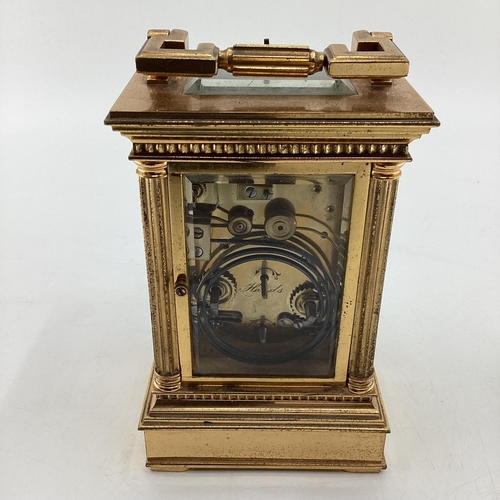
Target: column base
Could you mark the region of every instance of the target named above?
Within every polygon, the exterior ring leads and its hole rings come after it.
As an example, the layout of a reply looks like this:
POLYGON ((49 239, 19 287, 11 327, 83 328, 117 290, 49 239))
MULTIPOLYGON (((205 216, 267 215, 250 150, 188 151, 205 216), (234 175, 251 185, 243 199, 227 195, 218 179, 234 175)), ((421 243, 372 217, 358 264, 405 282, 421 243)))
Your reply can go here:
POLYGON ((340 470, 352 472, 378 472, 386 467, 383 450, 389 428, 377 381, 369 395, 357 395, 342 387, 321 388, 316 391, 310 389, 246 388, 238 391, 221 388, 203 391, 183 387, 175 393, 159 393, 151 380, 147 391, 139 429, 145 432, 147 466, 156 471, 184 471, 190 469, 224 468, 245 469, 299 469, 340 470))
POLYGON ((373 375, 365 378, 357 378, 352 376, 348 376, 348 387, 351 392, 355 394, 366 394, 371 392, 375 385, 375 379, 373 375))
POLYGON ((153 384, 156 390, 162 392, 166 392, 177 391, 181 386, 181 377, 180 373, 169 376, 162 376, 157 373, 153 371, 153 384))

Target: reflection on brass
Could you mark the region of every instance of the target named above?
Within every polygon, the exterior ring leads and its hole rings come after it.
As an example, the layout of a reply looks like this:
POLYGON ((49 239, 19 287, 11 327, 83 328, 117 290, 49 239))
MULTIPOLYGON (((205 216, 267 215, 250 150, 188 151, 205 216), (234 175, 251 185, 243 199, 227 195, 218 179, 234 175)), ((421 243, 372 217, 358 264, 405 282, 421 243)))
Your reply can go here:
POLYGON ((372 79, 374 83, 389 82, 394 78, 401 78, 408 74, 409 62, 393 42, 391 33, 360 31, 354 32, 351 52, 345 45, 331 44, 323 52, 313 50, 306 46, 259 44, 238 44, 224 50, 219 50, 213 43, 200 43, 196 49, 188 49, 188 35, 186 31, 174 29, 175 30, 149 30, 147 40, 136 57, 137 71, 148 75, 151 82, 159 82, 162 77, 175 76, 191 76, 208 77, 216 75, 220 68, 237 76, 303 78, 323 70, 332 78, 363 78, 372 79))
MULTIPOLYGON (((187 32, 180 30, 152 30, 137 57, 137 72, 107 116, 106 123, 132 141, 131 159, 137 163, 150 302, 154 362, 139 426, 146 438, 147 466, 160 471, 180 471, 192 468, 242 468, 315 469, 377 472, 385 468, 384 445, 389 428, 374 368, 374 360, 383 286, 397 189, 402 166, 411 160, 409 144, 439 125, 432 110, 404 79, 409 63, 393 42, 390 32, 354 32, 352 50, 332 44, 323 53, 301 46, 237 45, 222 51, 210 43, 189 50, 187 32), (214 76, 220 68, 244 77, 305 77, 323 69, 331 78, 351 78, 347 95, 306 94, 270 95, 187 93, 196 77, 214 76)), ((232 87, 249 84, 233 78, 232 87)))

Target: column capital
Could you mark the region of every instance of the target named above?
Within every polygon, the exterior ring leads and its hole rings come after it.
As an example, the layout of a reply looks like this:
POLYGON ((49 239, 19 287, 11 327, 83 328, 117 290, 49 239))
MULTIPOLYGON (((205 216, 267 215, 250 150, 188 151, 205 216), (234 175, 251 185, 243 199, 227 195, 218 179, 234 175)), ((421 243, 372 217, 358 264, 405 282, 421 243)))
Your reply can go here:
POLYGON ((372 169, 372 177, 376 179, 385 180, 393 180, 398 179, 401 175, 401 168, 406 162, 378 162, 373 164, 372 169))
POLYGON ((135 160, 134 162, 137 166, 136 172, 139 177, 150 178, 167 177, 167 161, 159 161, 157 162, 153 161, 149 161, 135 160))

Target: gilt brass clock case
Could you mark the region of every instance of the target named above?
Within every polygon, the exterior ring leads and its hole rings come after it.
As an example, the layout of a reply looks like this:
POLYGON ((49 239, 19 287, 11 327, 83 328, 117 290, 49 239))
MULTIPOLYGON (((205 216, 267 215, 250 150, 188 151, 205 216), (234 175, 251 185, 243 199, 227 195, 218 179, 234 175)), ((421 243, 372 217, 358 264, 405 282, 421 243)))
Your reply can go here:
POLYGON ((151 310, 154 362, 140 423, 146 439, 147 465, 156 470, 185 470, 189 468, 303 468, 378 471, 385 467, 384 444, 389 428, 373 366, 381 297, 398 181, 403 164, 411 160, 408 144, 439 124, 432 111, 405 79, 409 63, 393 42, 390 33, 355 32, 351 51, 341 45, 331 45, 321 53, 302 46, 238 45, 222 51, 210 43, 189 51, 186 31, 152 30, 136 59, 137 71, 111 110, 105 122, 130 139, 133 145, 130 159, 137 163, 151 310))

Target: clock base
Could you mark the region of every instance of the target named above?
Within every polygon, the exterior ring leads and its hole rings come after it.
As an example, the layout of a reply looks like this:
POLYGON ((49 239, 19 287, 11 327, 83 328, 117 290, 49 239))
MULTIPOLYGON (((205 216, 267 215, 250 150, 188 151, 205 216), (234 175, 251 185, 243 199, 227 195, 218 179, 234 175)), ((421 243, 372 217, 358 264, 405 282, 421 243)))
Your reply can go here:
POLYGON ((184 387, 172 393, 158 392, 150 380, 138 429, 145 431, 147 466, 156 471, 181 471, 206 468, 263 469, 295 469, 340 470, 352 472, 378 472, 386 467, 383 450, 389 428, 377 381, 369 394, 356 395, 344 387, 300 387, 283 389, 275 387, 215 388, 205 389, 184 387))

